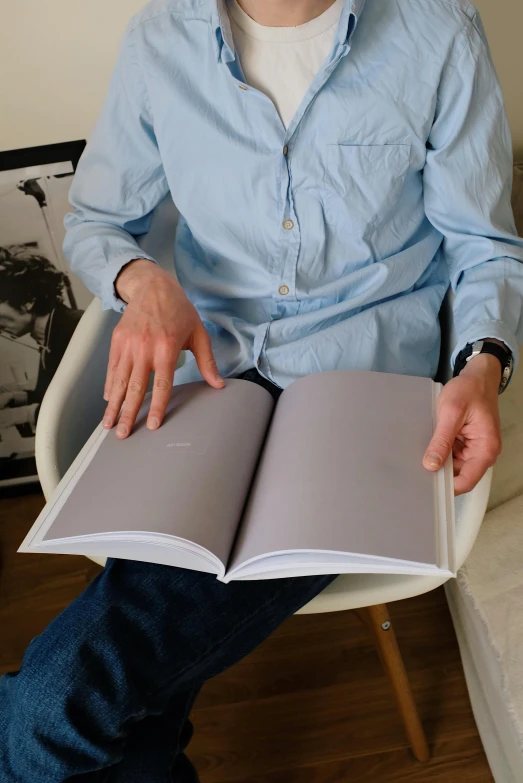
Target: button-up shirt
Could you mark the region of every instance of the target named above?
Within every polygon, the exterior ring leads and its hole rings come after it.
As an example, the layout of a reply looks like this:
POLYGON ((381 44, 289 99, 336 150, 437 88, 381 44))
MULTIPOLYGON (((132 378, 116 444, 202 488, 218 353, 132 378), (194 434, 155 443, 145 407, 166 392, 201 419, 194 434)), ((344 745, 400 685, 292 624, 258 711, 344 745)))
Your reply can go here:
MULTIPOLYGON (((517 237, 510 205, 511 143, 500 90, 478 13, 466 0, 346 0, 331 53, 313 81, 286 130, 270 98, 246 84, 222 0, 154 0, 134 18, 125 34, 102 115, 80 162, 70 195, 75 212, 67 216, 65 250, 73 268, 108 308, 123 309, 113 283, 123 265, 138 257, 151 258, 137 246, 135 237, 147 232, 154 209, 169 191, 180 213, 174 252, 175 273, 209 331, 220 373, 230 377, 256 365, 266 378, 283 387, 299 376, 318 371, 355 368, 428 376, 436 373, 440 344, 438 310, 450 282, 455 292, 456 352, 467 343, 487 336, 503 340, 516 356, 522 339, 523 240, 517 237)), ((178 374, 177 382, 201 378, 191 355, 178 374)))

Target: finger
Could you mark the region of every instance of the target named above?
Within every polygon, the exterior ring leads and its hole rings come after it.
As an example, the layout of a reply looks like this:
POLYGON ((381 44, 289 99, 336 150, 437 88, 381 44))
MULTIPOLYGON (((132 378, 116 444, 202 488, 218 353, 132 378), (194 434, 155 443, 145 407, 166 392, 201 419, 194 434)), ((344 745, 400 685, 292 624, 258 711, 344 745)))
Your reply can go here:
POLYGON ((150 366, 145 360, 139 363, 135 363, 128 383, 124 402, 116 430, 117 437, 122 439, 129 436, 135 423, 137 415, 143 402, 147 388, 150 372, 150 366))
POLYGON ((458 435, 453 445, 452 451, 453 461, 454 475, 458 474, 464 461, 465 457, 465 445, 458 435))
POLYGON ((192 343, 192 351, 194 355, 199 369, 204 379, 212 386, 216 388, 222 388, 225 384, 218 371, 212 350, 210 336, 202 325, 194 332, 192 343))
POLYGON ((132 357, 127 355, 122 357, 118 365, 114 374, 109 401, 103 419, 103 427, 109 429, 113 427, 116 421, 125 398, 128 383, 131 373, 133 365, 132 357))
POLYGON ((457 476, 454 478, 454 490, 456 496, 471 491, 481 479, 491 464, 490 460, 483 457, 472 457, 464 461, 457 476))
POLYGON ((502 441, 499 429, 495 428, 489 431, 485 437, 470 441, 466 446, 462 453, 457 457, 462 461, 455 483, 455 493, 460 494, 472 490, 485 473, 488 468, 494 465, 502 450, 502 441))
POLYGON ((423 460, 423 464, 426 469, 434 471, 440 468, 446 461, 449 456, 456 438, 461 430, 464 420, 464 408, 460 405, 453 402, 442 405, 438 413, 438 420, 434 433, 425 453, 423 460))
POLYGON ((153 390, 147 423, 147 427, 152 430, 157 429, 161 424, 164 418, 166 409, 171 396, 176 363, 179 353, 158 363, 154 373, 154 377, 153 390))
POLYGON ((458 475, 464 463, 463 459, 458 457, 454 457, 453 460, 453 473, 454 477, 458 475))
POLYGON ((453 453, 455 457, 460 456, 463 454, 465 447, 465 442, 461 439, 459 433, 454 442, 453 447, 453 453))

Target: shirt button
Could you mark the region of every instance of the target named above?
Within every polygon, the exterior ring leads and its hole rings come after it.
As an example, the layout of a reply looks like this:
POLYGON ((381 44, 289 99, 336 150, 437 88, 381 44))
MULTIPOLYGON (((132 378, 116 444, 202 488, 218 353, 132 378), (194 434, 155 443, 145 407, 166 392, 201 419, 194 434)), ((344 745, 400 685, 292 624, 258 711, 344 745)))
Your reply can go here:
POLYGON ((283 147, 283 155, 286 156, 287 156, 288 152, 288 147, 287 145, 283 147))
POLYGON ((278 290, 280 295, 285 296, 289 294, 289 290, 288 286, 284 285, 281 285, 278 290))
POLYGON ((292 230, 294 227, 294 222, 291 220, 285 220, 283 223, 283 225, 284 229, 288 230, 292 230))
POLYGON ((248 87, 242 84, 241 84, 239 85, 238 85, 241 90, 247 91, 248 89, 248 87))

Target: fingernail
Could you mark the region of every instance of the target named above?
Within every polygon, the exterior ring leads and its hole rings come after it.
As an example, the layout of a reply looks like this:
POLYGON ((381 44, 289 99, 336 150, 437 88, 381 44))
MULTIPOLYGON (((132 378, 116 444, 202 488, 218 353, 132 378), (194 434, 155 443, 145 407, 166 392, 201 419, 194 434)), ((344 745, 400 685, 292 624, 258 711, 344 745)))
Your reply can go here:
POLYGON ((433 453, 428 453, 426 457, 426 462, 430 467, 439 468, 443 462, 439 454, 433 453))
POLYGON ((160 423, 158 418, 154 417, 152 417, 148 419, 147 425, 150 430, 153 430, 158 428, 160 423))
POLYGON ((119 436, 125 437, 127 436, 129 432, 129 428, 124 424, 119 424, 116 430, 116 434, 119 436))
POLYGON ((217 375, 215 376, 217 383, 218 383, 223 386, 224 384, 225 386, 225 382, 224 380, 221 376, 217 375))
POLYGON ((104 418, 103 421, 103 427, 106 428, 110 429, 112 425, 111 422, 110 418, 104 418))

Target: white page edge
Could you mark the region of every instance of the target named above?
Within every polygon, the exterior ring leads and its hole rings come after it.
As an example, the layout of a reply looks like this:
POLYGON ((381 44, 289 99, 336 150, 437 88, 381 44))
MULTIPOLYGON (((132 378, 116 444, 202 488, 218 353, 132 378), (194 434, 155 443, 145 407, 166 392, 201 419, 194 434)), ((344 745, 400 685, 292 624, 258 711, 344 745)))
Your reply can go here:
POLYGON ((111 430, 104 429, 101 422, 95 429, 80 451, 77 456, 60 481, 21 544, 17 551, 21 553, 35 551, 34 546, 40 545, 44 537, 76 485, 87 468, 104 439, 111 430))

